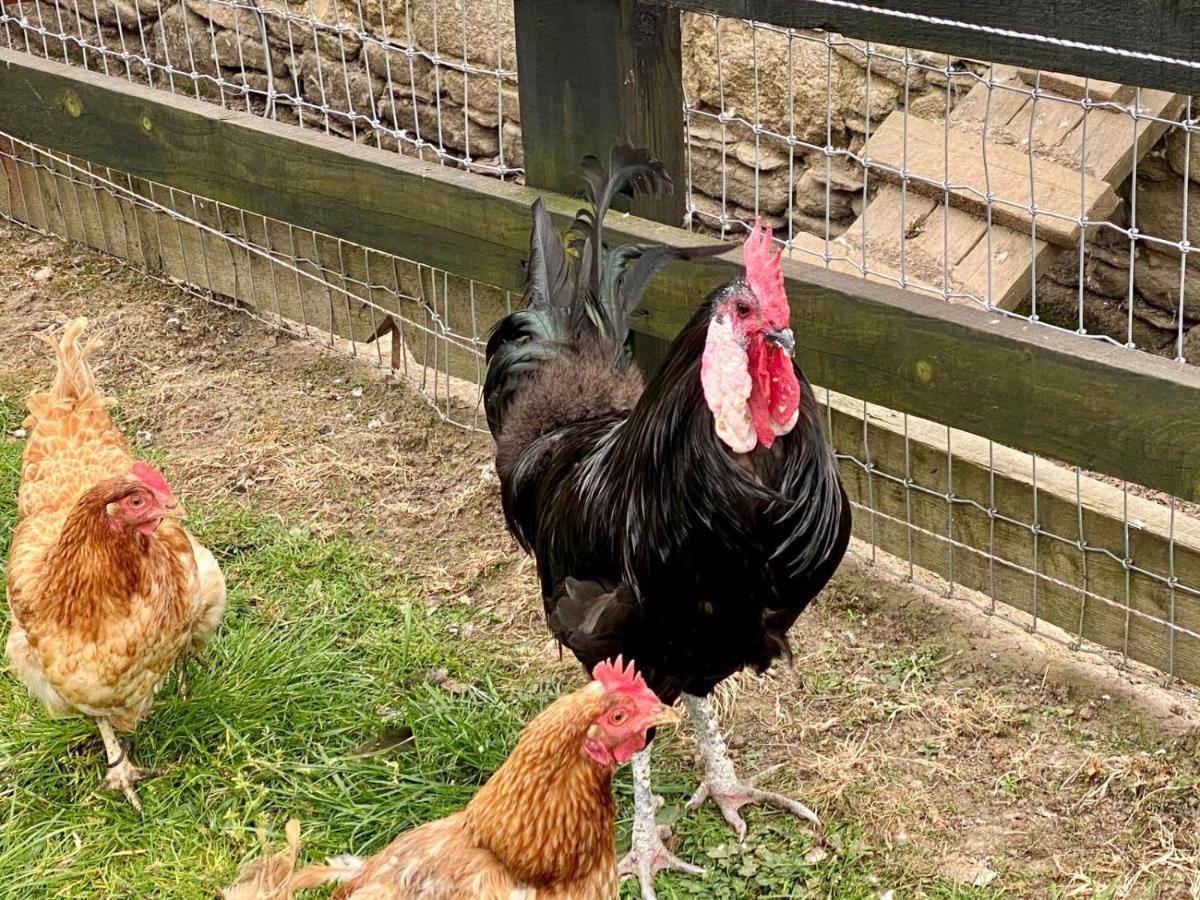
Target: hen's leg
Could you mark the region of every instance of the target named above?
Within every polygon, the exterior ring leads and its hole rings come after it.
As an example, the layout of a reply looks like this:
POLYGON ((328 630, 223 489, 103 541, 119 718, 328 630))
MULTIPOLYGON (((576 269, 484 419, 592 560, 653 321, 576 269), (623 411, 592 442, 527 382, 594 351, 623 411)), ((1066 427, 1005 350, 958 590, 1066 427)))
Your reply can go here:
POLYGON ((176 689, 180 699, 187 699, 189 686, 188 669, 189 665, 193 664, 207 674, 211 674, 212 670, 210 665, 205 661, 198 650, 193 648, 187 648, 175 660, 176 689))
POLYGON ((739 778, 729 757, 710 702, 707 698, 683 694, 683 700, 693 724, 700 752, 705 762, 706 777, 686 806, 690 811, 697 808, 710 797, 720 809, 724 818, 736 831, 739 841, 744 840, 747 827, 739 813, 740 807, 755 803, 771 805, 807 820, 820 827, 820 819, 808 807, 788 797, 759 789, 753 782, 774 772, 779 767, 772 767, 747 782, 739 778))
POLYGON ((658 799, 652 794, 650 759, 652 750, 648 747, 633 756, 631 760, 634 784, 635 813, 630 850, 618 865, 621 878, 636 874, 640 884, 643 900, 657 900, 653 884, 655 873, 665 869, 675 870, 698 876, 703 874, 703 869, 680 860, 667 849, 663 842, 670 832, 666 826, 659 828, 655 822, 658 799))
POLYGON ((129 759, 126 748, 117 737, 110 721, 106 718, 97 718, 96 721, 105 746, 108 773, 101 786, 110 790, 120 790, 129 802, 138 812, 142 812, 142 806, 134 788, 135 783, 159 775, 159 771, 138 769, 129 759))

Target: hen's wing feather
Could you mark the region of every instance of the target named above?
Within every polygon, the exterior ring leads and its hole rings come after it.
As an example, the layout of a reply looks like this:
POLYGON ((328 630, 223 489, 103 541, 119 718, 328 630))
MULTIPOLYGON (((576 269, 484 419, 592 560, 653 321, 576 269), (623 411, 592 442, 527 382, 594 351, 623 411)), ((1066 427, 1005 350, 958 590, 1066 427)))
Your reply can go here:
POLYGON ((461 812, 403 834, 378 854, 366 862, 358 874, 335 891, 333 900, 414 900, 418 898, 499 900, 536 895, 524 893, 529 888, 516 881, 489 850, 476 846, 464 829, 461 812))

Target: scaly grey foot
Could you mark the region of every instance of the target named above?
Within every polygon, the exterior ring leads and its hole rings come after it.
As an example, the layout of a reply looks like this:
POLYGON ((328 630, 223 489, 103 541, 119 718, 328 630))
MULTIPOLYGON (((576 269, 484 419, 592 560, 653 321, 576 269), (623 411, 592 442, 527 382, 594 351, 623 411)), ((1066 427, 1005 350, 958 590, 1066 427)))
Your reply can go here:
POLYGON ((821 827, 820 819, 809 807, 787 796, 757 788, 756 783, 774 773, 781 766, 775 765, 746 780, 735 778, 710 780, 707 775, 687 804, 687 810, 696 810, 709 798, 717 805, 726 821, 736 831, 739 842, 745 839, 747 826, 739 811, 746 805, 761 804, 773 806, 807 820, 817 827, 821 827))
POLYGON ((739 812, 742 807, 751 804, 767 804, 794 814, 820 827, 820 820, 812 810, 794 799, 758 788, 755 783, 778 770, 780 766, 772 766, 748 781, 739 777, 730 759, 709 699, 685 694, 682 701, 688 710, 696 734, 698 747, 705 764, 705 778, 687 805, 688 810, 695 810, 707 799, 712 799, 721 811, 724 818, 735 829, 739 842, 745 839, 747 827, 739 812))
POLYGON ((142 813, 142 806, 134 787, 137 783, 162 774, 159 770, 144 770, 133 765, 129 758, 127 744, 117 738, 111 722, 106 718, 97 718, 97 722, 105 747, 108 772, 101 784, 102 788, 121 791, 135 810, 142 813))
POLYGON ((640 885, 642 900, 657 900, 654 884, 655 873, 665 870, 675 870, 694 876, 703 876, 704 869, 684 861, 669 851, 664 842, 670 835, 670 828, 656 825, 655 814, 661 800, 653 795, 650 783, 650 748, 635 754, 632 760, 635 800, 635 815, 630 850, 618 865, 619 877, 637 876, 640 885))

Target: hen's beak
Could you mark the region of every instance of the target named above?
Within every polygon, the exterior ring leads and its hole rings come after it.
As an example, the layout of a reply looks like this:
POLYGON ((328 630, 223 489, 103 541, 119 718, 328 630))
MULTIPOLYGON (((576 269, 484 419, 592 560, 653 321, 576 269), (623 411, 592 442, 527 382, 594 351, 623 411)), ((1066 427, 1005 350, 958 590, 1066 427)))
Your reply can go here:
POLYGON ((165 506, 159 511, 162 517, 167 518, 182 519, 186 517, 186 509, 177 501, 170 506, 165 506))
POLYGON ((774 330, 768 330, 764 332, 763 337, 766 342, 781 349, 787 356, 792 357, 794 356, 795 345, 793 331, 789 328, 774 330))
POLYGON ((661 727, 671 725, 678 725, 682 722, 682 717, 675 709, 664 704, 660 708, 648 722, 648 727, 661 727))

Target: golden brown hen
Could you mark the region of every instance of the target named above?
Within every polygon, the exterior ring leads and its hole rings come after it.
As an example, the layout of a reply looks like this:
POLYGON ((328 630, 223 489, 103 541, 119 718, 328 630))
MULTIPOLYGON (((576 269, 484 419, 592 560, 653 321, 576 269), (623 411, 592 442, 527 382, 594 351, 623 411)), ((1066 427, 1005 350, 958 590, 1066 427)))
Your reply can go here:
POLYGON ((615 900, 618 890, 611 781, 614 769, 644 747, 649 728, 679 721, 677 714, 658 700, 631 664, 624 668, 619 660, 597 664, 590 684, 556 701, 527 726, 510 756, 462 811, 403 834, 369 861, 346 856, 290 874, 298 851, 299 827, 295 820, 288 823, 289 848, 273 857, 250 864, 225 895, 225 900, 291 900, 295 891, 338 881, 346 882, 333 894, 335 900, 615 900))
POLYGON ((142 809, 133 785, 153 773, 134 767, 114 730, 129 731, 144 717, 170 668, 183 654, 198 652, 216 630, 225 606, 225 582, 213 556, 178 523, 184 512, 166 481, 156 468, 134 458, 106 410, 111 401, 99 392, 87 356, 99 344, 94 338, 84 342, 86 318, 68 323, 59 342, 42 336, 56 351, 57 371, 51 390, 29 396, 28 441, 23 455, 17 521, 7 567, 7 591, 12 620, 5 650, 17 675, 53 715, 81 714, 95 718, 105 744, 109 768, 104 787, 121 790, 136 809, 142 809))

